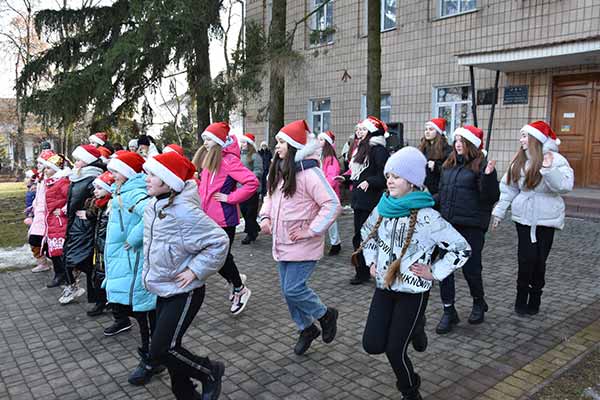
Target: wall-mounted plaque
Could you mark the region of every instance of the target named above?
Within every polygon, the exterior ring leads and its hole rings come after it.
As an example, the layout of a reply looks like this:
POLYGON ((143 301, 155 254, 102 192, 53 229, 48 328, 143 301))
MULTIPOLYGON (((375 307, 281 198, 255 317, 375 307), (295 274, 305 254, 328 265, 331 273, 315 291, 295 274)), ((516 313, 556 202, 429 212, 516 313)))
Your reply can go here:
POLYGON ((523 85, 519 86, 508 86, 504 88, 504 105, 528 104, 528 85, 523 85))

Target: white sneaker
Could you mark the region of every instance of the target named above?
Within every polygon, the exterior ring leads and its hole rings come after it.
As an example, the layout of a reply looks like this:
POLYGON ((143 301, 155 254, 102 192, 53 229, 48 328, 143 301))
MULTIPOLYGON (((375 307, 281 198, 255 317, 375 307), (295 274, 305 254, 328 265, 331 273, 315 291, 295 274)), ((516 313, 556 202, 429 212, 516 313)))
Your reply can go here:
MULTIPOLYGON (((234 289, 233 284, 229 283, 226 283, 226 285, 228 289, 229 297, 229 301, 232 302, 234 298, 234 289)), ((240 278, 242 282, 242 285, 245 285, 247 278, 248 277, 244 274, 241 274, 240 272, 240 278)))
POLYGON ((251 295, 251 291, 247 287, 243 287, 241 291, 234 293, 231 309, 231 313, 234 315, 238 315, 244 310, 251 295))
POLYGON ((59 299, 59 303, 63 304, 67 304, 72 302, 73 301, 77 298, 85 294, 85 289, 78 287, 74 285, 68 285, 70 286, 66 286, 61 297, 59 299))
POLYGON ((51 267, 45 264, 39 264, 31 270, 32 273, 36 273, 48 271, 52 268, 51 267))

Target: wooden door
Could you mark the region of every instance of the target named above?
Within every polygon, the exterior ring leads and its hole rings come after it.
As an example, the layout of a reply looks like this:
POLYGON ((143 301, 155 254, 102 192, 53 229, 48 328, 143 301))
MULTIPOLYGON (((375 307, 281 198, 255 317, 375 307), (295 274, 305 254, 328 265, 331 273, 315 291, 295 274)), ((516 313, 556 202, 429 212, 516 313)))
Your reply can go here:
POLYGON ((588 154, 587 179, 586 186, 595 187, 600 188, 600 80, 595 81, 592 102, 592 120, 590 127, 588 142, 588 154))
POLYGON ((552 127, 561 141, 560 151, 568 160, 575 172, 575 186, 586 186, 587 174, 586 164, 588 163, 588 147, 587 140, 591 117, 590 112, 592 96, 592 89, 591 84, 584 88, 568 85, 564 82, 554 88, 553 97, 552 127))

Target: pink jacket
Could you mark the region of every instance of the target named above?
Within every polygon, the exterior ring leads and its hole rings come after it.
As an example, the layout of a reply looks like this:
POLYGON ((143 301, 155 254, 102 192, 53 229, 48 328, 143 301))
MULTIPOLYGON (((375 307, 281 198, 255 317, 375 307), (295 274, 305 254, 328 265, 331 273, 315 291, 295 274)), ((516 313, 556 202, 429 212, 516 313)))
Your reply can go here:
POLYGON ((315 160, 302 160, 305 166, 296 173, 296 193, 290 198, 284 196, 281 190, 282 182, 274 193, 265 197, 260 214, 261 218, 270 218, 273 241, 272 251, 275 261, 316 261, 322 257, 324 248, 324 234, 342 211, 338 197, 315 160), (290 240, 290 233, 298 229, 307 230, 311 233, 311 237, 295 241, 290 240), (308 166, 313 161, 312 167, 308 166))
POLYGON ((322 160, 322 169, 327 181, 333 189, 339 199, 341 198, 340 193, 340 182, 335 180, 335 177, 340 175, 341 168, 337 157, 329 156, 322 160))
POLYGON ((48 247, 48 256, 53 257, 63 255, 63 249, 67 228, 67 223, 66 206, 70 182, 68 178, 64 175, 45 179, 43 186, 46 186, 45 198, 46 206, 46 221, 47 231, 45 235, 44 240, 48 247), (60 213, 57 217, 54 213, 55 210, 59 210, 60 213))
POLYGON ((31 235, 44 236, 46 232, 46 207, 45 194, 46 188, 43 180, 39 182, 38 181, 36 195, 32 204, 34 213, 32 225, 30 226, 28 234, 31 235))
POLYGON ((236 139, 231 138, 223 149, 223 156, 220 168, 216 173, 212 173, 205 169, 202 171, 198 185, 198 191, 202 206, 203 211, 217 223, 220 227, 230 227, 239 225, 239 204, 247 200, 258 190, 259 182, 253 173, 245 167, 240 159, 240 149, 236 139), (220 202, 213 199, 214 194, 221 192, 228 195, 228 202, 220 202), (239 182, 242 187, 237 187, 239 182))

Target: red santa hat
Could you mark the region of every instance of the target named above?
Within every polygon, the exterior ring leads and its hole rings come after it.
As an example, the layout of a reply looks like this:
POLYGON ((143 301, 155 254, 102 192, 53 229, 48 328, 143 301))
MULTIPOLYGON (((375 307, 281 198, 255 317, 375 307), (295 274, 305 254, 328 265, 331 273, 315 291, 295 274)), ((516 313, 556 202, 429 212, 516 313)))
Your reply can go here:
POLYGON ((538 120, 525 125, 521 130, 521 132, 525 132, 532 136, 544 145, 549 141, 553 141, 556 146, 560 145, 560 140, 550 126, 544 121, 538 120))
POLYGON ((138 173, 142 172, 142 168, 145 161, 143 157, 137 153, 128 151, 124 151, 119 153, 116 157, 111 159, 107 166, 108 170, 114 173, 119 173, 129 179, 138 173))
POLYGON ((145 171, 158 177, 175 192, 181 192, 185 185, 185 181, 192 179, 196 170, 194 166, 186 157, 182 156, 176 152, 168 152, 156 156, 146 161, 143 166, 145 171))
POLYGON ((369 116, 362 121, 361 121, 359 125, 366 128, 370 132, 372 136, 379 136, 383 135, 385 138, 389 137, 388 128, 384 122, 377 118, 373 116, 369 116))
POLYGON ((109 149, 103 146, 100 146, 97 148, 101 155, 100 157, 103 163, 106 164, 108 163, 111 157, 112 153, 113 152, 109 149))
POLYGON ((329 144, 333 146, 335 142, 335 135, 333 131, 329 130, 328 131, 320 133, 317 138, 321 138, 328 142, 329 144))
POLYGON ((244 133, 240 138, 240 142, 245 142, 251 145, 256 149, 257 149, 256 142, 255 144, 256 139, 255 135, 251 133, 244 133))
POLYGON ((295 157, 296 162, 300 161, 308 156, 313 154, 319 146, 318 140, 316 141, 305 120, 297 120, 286 125, 277 133, 276 138, 284 141, 289 145, 297 149, 295 157))
POLYGON ((230 126, 225 122, 216 122, 209 125, 204 131, 201 136, 204 140, 209 139, 213 140, 222 147, 224 147, 228 137, 230 129, 230 126))
POLYGON ((108 138, 108 134, 105 132, 98 132, 88 137, 90 143, 95 143, 99 145, 100 146, 102 146, 107 142, 108 138))
POLYGON ((72 155, 75 159, 80 160, 87 164, 90 164, 97 160, 101 158, 101 154, 97 148, 92 145, 88 144, 86 145, 80 145, 73 151, 72 155))
POLYGON ((464 139, 468 141, 474 145, 478 149, 483 149, 483 130, 477 127, 469 125, 465 125, 465 126, 457 128, 454 132, 454 137, 460 135, 464 139))
POLYGON ((48 149, 47 150, 43 150, 38 157, 37 160, 38 163, 45 165, 44 162, 54 155, 57 154, 53 151, 48 149))
POLYGON ((424 124, 427 127, 431 127, 437 131, 440 135, 446 135, 446 125, 447 121, 443 118, 434 118, 424 124))
POLYGON ((63 169, 64 168, 65 160, 63 156, 56 154, 53 155, 47 159, 42 161, 42 164, 52 169, 57 172, 63 169))
POLYGON ((184 151, 182 147, 176 144, 170 144, 166 146, 165 146, 162 153, 175 152, 181 155, 181 156, 185 156, 184 151))
POLYGON ((115 181, 115 179, 113 175, 110 171, 106 171, 96 178, 93 182, 94 185, 110 193, 112 192, 111 186, 115 181))

